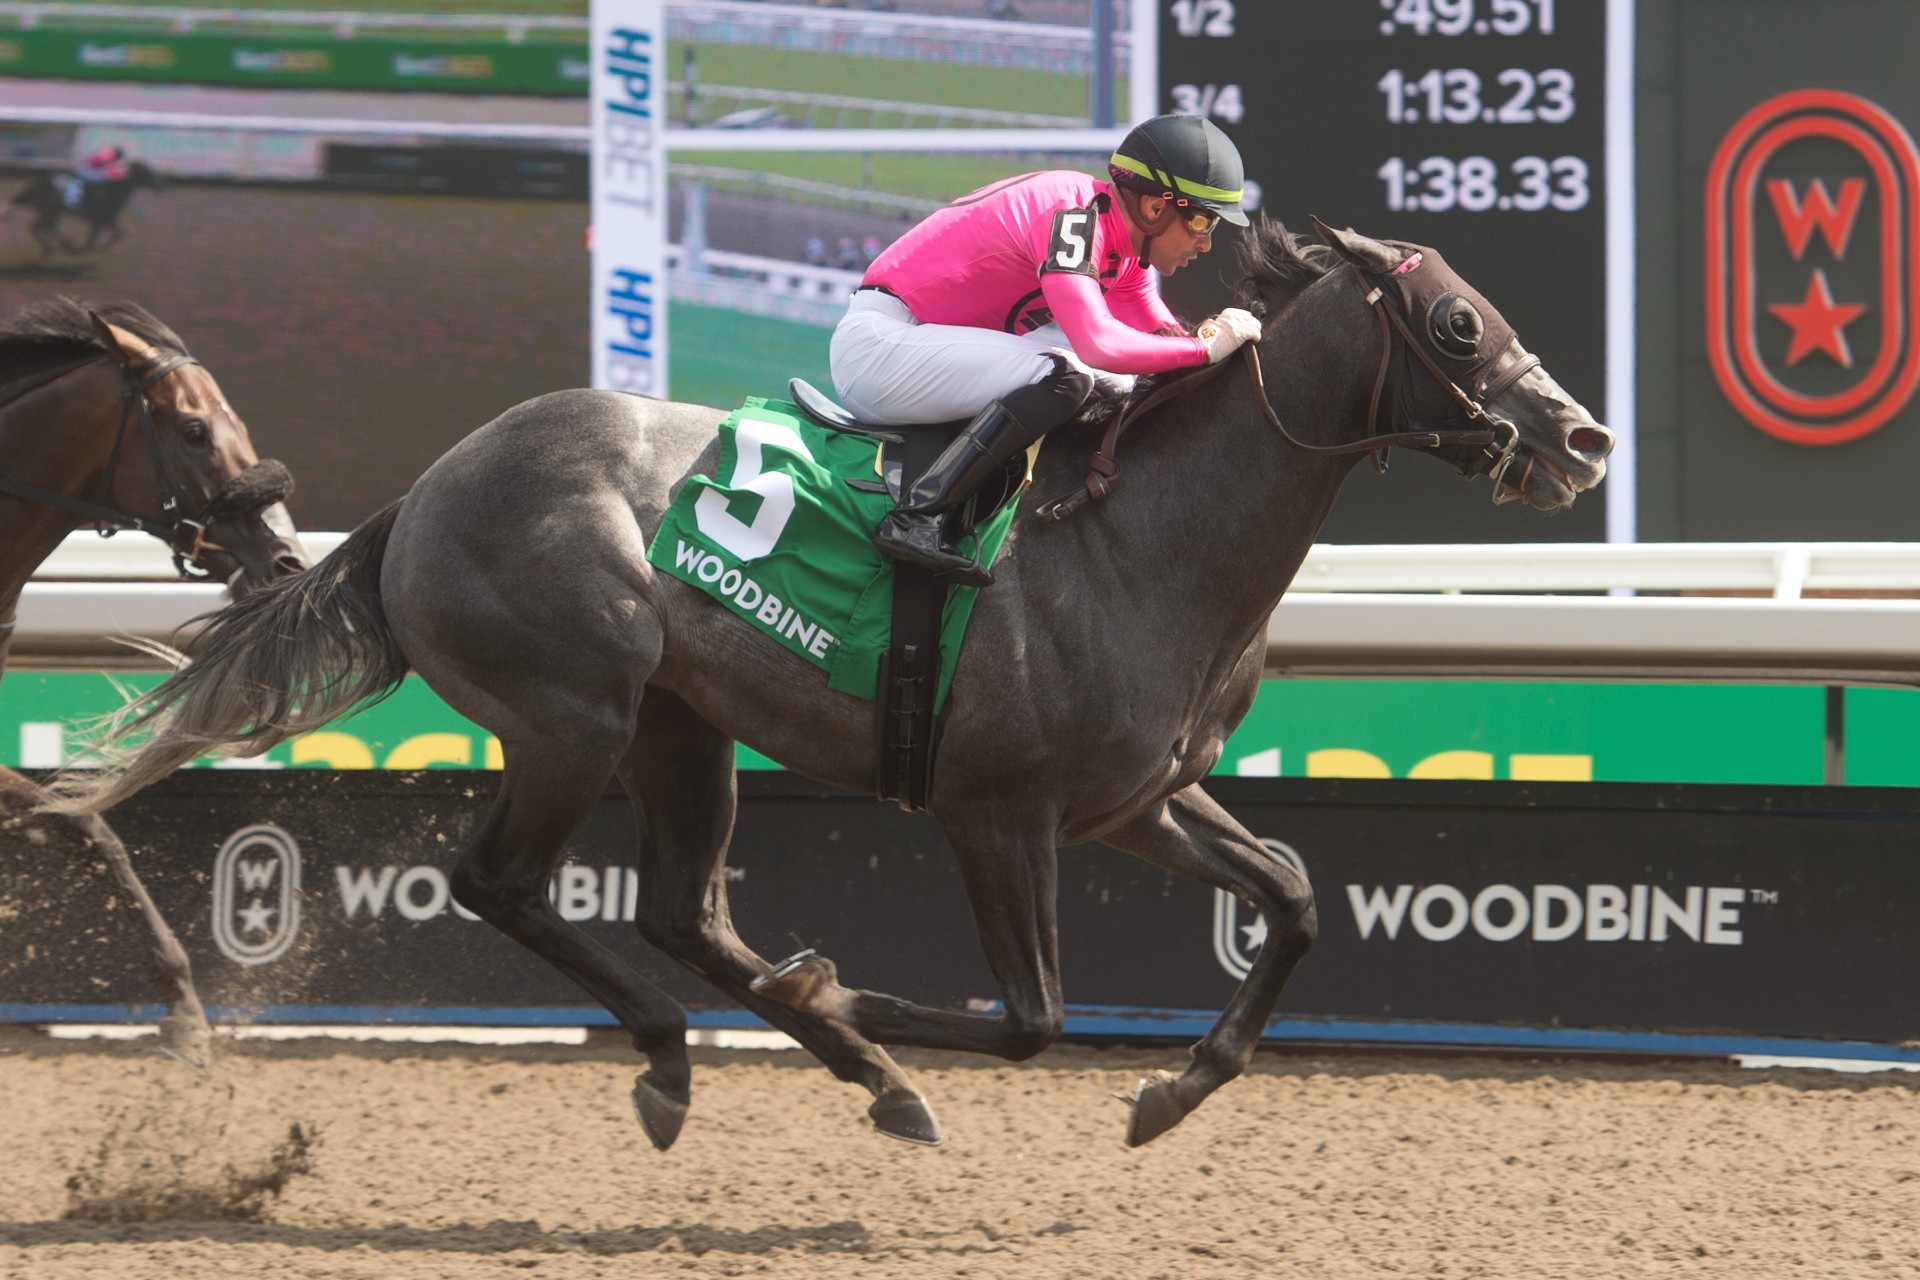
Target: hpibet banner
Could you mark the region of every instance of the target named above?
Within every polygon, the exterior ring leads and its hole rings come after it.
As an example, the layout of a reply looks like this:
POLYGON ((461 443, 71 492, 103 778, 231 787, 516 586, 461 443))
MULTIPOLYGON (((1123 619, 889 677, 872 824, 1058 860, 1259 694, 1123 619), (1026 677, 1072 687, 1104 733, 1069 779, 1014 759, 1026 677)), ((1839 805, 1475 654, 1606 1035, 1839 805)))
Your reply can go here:
POLYGON ((665 27, 662 0, 593 0, 591 16, 592 228, 592 385, 664 398, 668 395, 665 255, 667 191, 664 137, 667 103, 665 27))

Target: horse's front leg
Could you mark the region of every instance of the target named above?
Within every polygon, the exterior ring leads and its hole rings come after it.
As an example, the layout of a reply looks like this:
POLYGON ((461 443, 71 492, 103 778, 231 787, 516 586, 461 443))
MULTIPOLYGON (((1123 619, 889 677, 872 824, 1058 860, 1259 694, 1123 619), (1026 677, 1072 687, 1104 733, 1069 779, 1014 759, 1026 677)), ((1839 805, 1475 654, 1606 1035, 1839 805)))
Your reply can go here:
POLYGON ((979 1052, 1013 1060, 1028 1059, 1058 1039, 1064 1022, 1056 925, 1057 822, 1051 815, 1032 813, 1021 816, 1002 810, 942 821, 954 849, 984 951, 1002 996, 1004 1016, 992 1018, 929 1008, 886 994, 841 986, 831 960, 805 953, 781 965, 755 985, 760 994, 845 1024, 875 1043, 979 1052))
POLYGON ((118 836, 96 815, 71 816, 36 813, 38 806, 51 798, 46 791, 21 775, 0 766, 0 847, 50 846, 78 859, 87 859, 111 881, 115 898, 149 935, 152 980, 165 994, 169 1008, 159 1027, 161 1050, 193 1066, 204 1068, 211 1060, 211 1031, 193 982, 188 955, 140 881, 118 836))
POLYGON ((1213 1027, 1194 1047, 1188 1068, 1177 1078, 1162 1071, 1140 1082, 1135 1092, 1127 1142, 1137 1147, 1174 1127, 1216 1089, 1245 1071, 1288 978, 1317 935, 1317 918, 1312 889, 1305 879, 1271 852, 1195 784, 1102 839, 1107 844, 1184 877, 1231 892, 1262 911, 1269 933, 1243 982, 1213 1027))
POLYGON ((57 253, 68 247, 56 226, 49 222, 36 221, 30 229, 30 233, 41 248, 41 265, 45 266, 53 261, 57 253))

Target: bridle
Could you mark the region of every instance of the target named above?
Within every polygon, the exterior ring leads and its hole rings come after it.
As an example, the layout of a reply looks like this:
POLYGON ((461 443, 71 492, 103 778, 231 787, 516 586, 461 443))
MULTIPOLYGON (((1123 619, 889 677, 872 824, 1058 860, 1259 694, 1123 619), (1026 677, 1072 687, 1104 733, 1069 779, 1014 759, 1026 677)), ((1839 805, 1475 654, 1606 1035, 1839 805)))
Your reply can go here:
MULTIPOLYGON (((1477 393, 1471 394, 1438 363, 1396 308, 1381 304, 1390 290, 1408 308, 1433 303, 1441 294, 1425 299, 1407 289, 1405 278, 1424 260, 1418 250, 1385 276, 1353 269, 1374 282, 1364 299, 1378 320, 1383 346, 1370 400, 1366 439, 1334 445, 1314 445, 1294 437, 1277 415, 1266 392, 1256 342, 1244 343, 1241 350, 1263 414, 1282 440, 1297 451, 1318 457, 1371 453, 1376 472, 1385 471, 1385 452, 1392 446, 1433 449, 1456 445, 1480 446, 1483 452, 1478 463, 1464 474, 1491 476, 1496 506, 1520 498, 1535 463, 1530 454, 1519 480, 1506 479, 1521 440, 1517 426, 1485 406, 1541 363, 1531 352, 1503 364, 1509 343, 1499 342, 1493 357, 1474 361, 1465 374, 1477 393), (1378 433, 1380 407, 1394 352, 1394 332, 1461 406, 1468 420, 1486 425, 1464 429, 1378 433)), ((1116 487, 1120 471, 1114 458, 1118 438, 1132 421, 1168 400, 1204 384, 1228 370, 1226 361, 1158 386, 1138 403, 1130 398, 1114 416, 1090 462, 1082 489, 1036 510, 1037 518, 1051 523, 1072 514, 1087 503, 1104 499, 1116 487)))
MULTIPOLYGON (((1376 437, 1379 409, 1393 354, 1392 332, 1398 331, 1405 349, 1412 352, 1461 407, 1468 421, 1484 423, 1488 439, 1480 440, 1481 430, 1428 433, 1428 442, 1413 447, 1436 448, 1446 444, 1483 444, 1482 464, 1466 469, 1463 474, 1491 476, 1494 502, 1497 506, 1521 497, 1536 460, 1530 454, 1519 481, 1509 482, 1506 477, 1519 449, 1519 428, 1485 406, 1542 363, 1530 352, 1506 361, 1510 341, 1498 340, 1491 331, 1482 336, 1481 345, 1493 347, 1494 355, 1484 358, 1476 357, 1466 370, 1466 378, 1475 390, 1471 394, 1440 365, 1425 341, 1413 333, 1403 314, 1430 314, 1435 305, 1447 296, 1446 290, 1414 290, 1408 277, 1424 263, 1424 252, 1416 250, 1384 276, 1373 275, 1374 284, 1364 297, 1380 325, 1382 348, 1369 408, 1367 447, 1376 472, 1385 471, 1386 438, 1376 437), (1401 299, 1401 308, 1381 305, 1389 288, 1401 299)), ((1271 411, 1256 360, 1249 361, 1270 421, 1297 447, 1321 452, 1292 441, 1271 411)), ((1358 452, 1361 448, 1335 446, 1333 452, 1358 452)))
MULTIPOLYGON (((96 500, 90 502, 0 476, 0 493, 68 511, 91 522, 103 538, 126 528, 146 533, 168 544, 176 571, 187 580, 204 580, 212 576, 200 560, 206 552, 227 550, 206 538, 207 528, 218 521, 255 512, 284 500, 294 489, 291 474, 279 460, 262 459, 227 481, 194 517, 181 514, 186 491, 167 459, 147 392, 181 367, 201 363, 186 353, 158 357, 140 370, 120 367, 120 407, 114 442, 96 500), (161 496, 161 518, 152 520, 107 505, 131 421, 137 414, 161 496)), ((39 389, 85 365, 68 369, 30 389, 39 389)))

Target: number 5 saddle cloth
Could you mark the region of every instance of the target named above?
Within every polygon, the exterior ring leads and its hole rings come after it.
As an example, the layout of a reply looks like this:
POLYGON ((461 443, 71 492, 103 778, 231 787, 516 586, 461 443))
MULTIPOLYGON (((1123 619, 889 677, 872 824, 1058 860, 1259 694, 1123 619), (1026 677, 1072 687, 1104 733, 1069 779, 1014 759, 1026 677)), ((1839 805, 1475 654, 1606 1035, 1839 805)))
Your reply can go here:
MULTIPOLYGON (((872 546, 872 533, 894 504, 881 478, 881 439, 822 428, 788 402, 752 397, 721 425, 715 476, 693 476, 676 497, 647 553, 654 568, 700 589, 784 647, 823 670, 829 688, 869 700, 877 698, 879 661, 890 645, 893 568, 872 546)), ((935 714, 943 707, 977 589, 954 585, 946 593, 940 638, 942 665, 935 696, 935 714)), ((1018 504, 1009 501, 969 533, 970 550, 989 567, 1006 537, 1018 504)))

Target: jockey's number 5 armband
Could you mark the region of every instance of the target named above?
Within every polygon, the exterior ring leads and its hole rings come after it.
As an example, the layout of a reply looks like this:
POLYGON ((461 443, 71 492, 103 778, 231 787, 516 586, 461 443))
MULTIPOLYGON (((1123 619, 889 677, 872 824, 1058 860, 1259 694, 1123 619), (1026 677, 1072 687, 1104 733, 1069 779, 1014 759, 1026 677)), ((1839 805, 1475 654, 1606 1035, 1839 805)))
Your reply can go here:
POLYGON ((1055 212, 1047 255, 1040 267, 1040 273, 1065 272, 1097 276, 1098 271, 1094 256, 1093 243, 1097 220, 1095 212, 1087 208, 1070 208, 1055 212))

